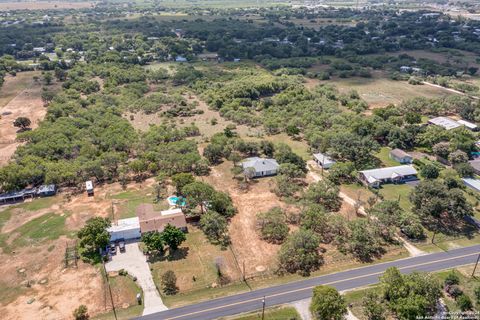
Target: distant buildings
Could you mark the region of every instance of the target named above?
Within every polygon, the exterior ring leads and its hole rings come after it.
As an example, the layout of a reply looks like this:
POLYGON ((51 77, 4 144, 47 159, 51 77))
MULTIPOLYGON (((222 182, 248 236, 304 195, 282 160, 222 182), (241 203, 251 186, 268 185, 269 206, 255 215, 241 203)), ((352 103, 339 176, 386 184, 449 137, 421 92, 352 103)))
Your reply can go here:
POLYGON ((52 185, 42 185, 37 188, 30 188, 24 189, 20 191, 10 192, 0 194, 0 204, 4 204, 22 201, 28 198, 42 197, 53 196, 57 193, 57 189, 55 185, 51 184, 52 185))
POLYGON ((251 157, 253 158, 248 158, 242 163, 242 167, 245 173, 248 170, 253 170, 253 177, 259 177, 276 175, 279 169, 279 165, 275 159, 262 158, 256 157, 251 157))
POLYGON ((418 179, 417 177, 418 173, 414 167, 410 165, 403 165, 401 166, 392 167, 373 169, 369 170, 359 171, 359 179, 369 187, 377 188, 381 186, 381 184, 388 183, 403 183, 409 181, 413 181, 418 179))

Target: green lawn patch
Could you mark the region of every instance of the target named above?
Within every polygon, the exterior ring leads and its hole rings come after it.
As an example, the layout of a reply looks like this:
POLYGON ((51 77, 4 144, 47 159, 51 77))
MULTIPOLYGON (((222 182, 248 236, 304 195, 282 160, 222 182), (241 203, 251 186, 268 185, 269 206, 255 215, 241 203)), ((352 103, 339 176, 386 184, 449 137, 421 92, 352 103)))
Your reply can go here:
POLYGON ((193 226, 189 226, 189 230, 186 241, 182 244, 178 251, 172 256, 164 256, 157 258, 150 264, 154 281, 159 289, 161 286, 161 277, 167 270, 171 270, 175 272, 179 289, 179 294, 172 296, 163 296, 164 302, 168 305, 184 304, 193 299, 206 295, 204 298, 210 298, 218 290, 210 288, 215 285, 220 286, 216 265, 219 264, 221 270, 229 279, 228 283, 234 284, 240 280, 240 273, 230 250, 223 250, 218 246, 210 244, 201 230, 193 226), (209 289, 205 291, 201 290, 209 289))
POLYGON ((390 158, 389 154, 392 149, 387 147, 382 147, 379 152, 375 154, 375 158, 376 156, 382 163, 385 167, 389 167, 401 165, 400 163, 390 158))
POLYGON ((410 193, 413 189, 413 187, 407 184, 383 184, 379 190, 380 194, 384 197, 384 200, 393 200, 397 201, 400 200, 400 207, 407 212, 411 212, 411 204, 409 198, 410 193))
MULTIPOLYGON (((298 313, 295 308, 291 307, 278 307, 276 308, 269 308, 265 310, 265 315, 264 319, 269 320, 299 320, 301 319, 298 313)), ((236 320, 255 320, 262 319, 262 311, 258 311, 256 312, 234 317, 227 319, 236 320)))
POLYGON ((114 218, 118 219, 122 219, 134 217, 136 216, 136 210, 139 205, 144 203, 153 204, 155 209, 159 211, 169 209, 169 205, 166 199, 162 199, 160 202, 156 203, 154 202, 155 198, 154 191, 151 187, 149 189, 133 191, 127 191, 116 194, 109 197, 114 200, 116 212, 119 216, 114 218))
POLYGON ((16 247, 21 247, 38 244, 48 240, 58 239, 62 235, 72 236, 74 234, 67 231, 65 227, 65 222, 68 215, 65 213, 61 215, 53 213, 48 213, 28 222, 11 232, 11 235, 15 237, 8 249, 12 250, 16 247))

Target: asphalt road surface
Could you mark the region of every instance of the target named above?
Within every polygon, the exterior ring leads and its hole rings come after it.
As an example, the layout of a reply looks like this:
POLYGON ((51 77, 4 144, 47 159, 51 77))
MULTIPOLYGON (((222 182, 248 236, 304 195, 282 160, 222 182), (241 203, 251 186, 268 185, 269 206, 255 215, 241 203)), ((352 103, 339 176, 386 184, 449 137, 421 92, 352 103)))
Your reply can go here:
POLYGON ((480 245, 452 250, 388 262, 317 277, 239 294, 211 300, 200 303, 168 310, 138 318, 144 320, 207 320, 261 309, 263 297, 265 297, 265 303, 267 307, 293 302, 311 297, 313 287, 321 284, 334 286, 341 291, 378 283, 379 278, 388 267, 396 266, 403 273, 409 273, 415 271, 437 271, 460 266, 475 263, 480 251, 480 245))

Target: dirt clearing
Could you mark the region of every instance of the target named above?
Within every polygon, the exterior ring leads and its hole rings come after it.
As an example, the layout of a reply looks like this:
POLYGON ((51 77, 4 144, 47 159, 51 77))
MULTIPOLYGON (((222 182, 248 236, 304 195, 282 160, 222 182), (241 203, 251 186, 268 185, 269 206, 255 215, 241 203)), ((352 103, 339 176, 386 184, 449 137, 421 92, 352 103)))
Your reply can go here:
POLYGON ((251 185, 248 191, 239 190, 230 170, 233 166, 231 162, 227 161, 212 169, 210 176, 203 178, 217 189, 229 193, 238 212, 231 220, 229 228, 233 250, 241 267, 245 263, 246 277, 265 272, 270 273, 275 271, 277 265, 276 261, 277 253, 280 247, 279 245, 274 245, 260 239, 256 226, 256 215, 261 212, 265 212, 274 207, 281 207, 287 210, 294 210, 280 200, 275 194, 270 191, 274 183, 271 178, 256 179, 251 185))
MULTIPOLYGON (((7 164, 16 149, 21 144, 15 141, 17 134, 18 128, 13 126, 14 120, 19 117, 26 117, 30 119, 32 124, 31 127, 33 129, 37 127, 39 122, 43 119, 47 111, 43 104, 41 97, 42 87, 41 83, 33 81, 33 76, 38 75, 38 71, 21 73, 15 77, 7 76, 4 84, 0 91, 0 116, 0 166, 7 164)), ((55 86, 51 86, 50 90, 55 86)))

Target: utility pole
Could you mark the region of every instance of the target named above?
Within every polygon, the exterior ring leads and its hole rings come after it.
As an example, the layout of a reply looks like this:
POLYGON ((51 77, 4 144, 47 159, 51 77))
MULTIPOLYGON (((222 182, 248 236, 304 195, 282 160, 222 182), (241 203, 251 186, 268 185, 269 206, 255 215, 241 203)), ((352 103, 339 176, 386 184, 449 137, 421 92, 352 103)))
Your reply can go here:
POLYGON ((477 267, 480 260, 480 253, 479 256, 477 258, 476 263, 475 265, 471 276, 474 277, 476 270, 477 267))
POLYGON ((110 285, 107 271, 106 270, 105 263, 103 260, 103 266, 105 274, 108 287, 111 300, 111 302, 115 319, 116 320, 118 320, 114 303, 113 298, 113 297, 110 285))
POLYGON ((265 295, 262 300, 262 320, 264 320, 265 308, 265 295))

